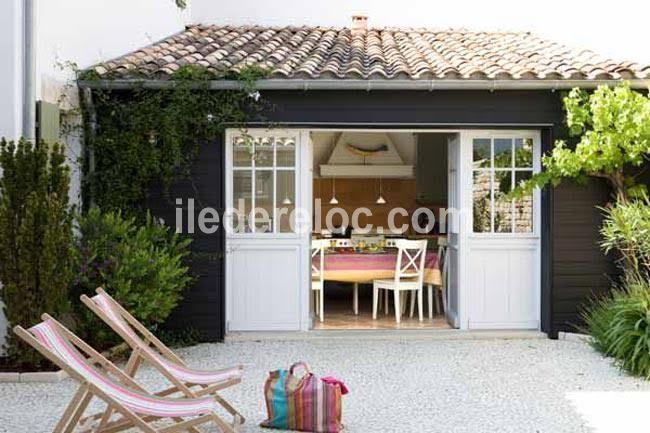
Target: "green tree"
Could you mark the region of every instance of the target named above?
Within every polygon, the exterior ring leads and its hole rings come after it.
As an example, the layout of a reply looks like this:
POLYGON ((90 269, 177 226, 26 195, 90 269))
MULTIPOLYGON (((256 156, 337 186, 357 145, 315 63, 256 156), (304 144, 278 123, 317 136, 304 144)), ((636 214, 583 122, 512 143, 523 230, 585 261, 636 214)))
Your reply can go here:
POLYGON ((623 202, 629 201, 631 197, 638 196, 645 187, 637 183, 634 175, 630 174, 629 168, 641 166, 650 159, 650 97, 631 89, 628 83, 623 83, 615 87, 601 86, 591 93, 578 89, 573 89, 563 101, 566 111, 566 121, 571 136, 579 138, 575 148, 571 148, 562 140, 558 140, 552 153, 543 157, 543 171, 519 186, 514 195, 530 192, 533 188, 551 184, 556 186, 564 179, 583 181, 588 177, 605 178, 612 187, 616 197, 623 202))
MULTIPOLYGON (((55 145, 50 149, 43 141, 33 144, 24 140, 15 142, 0 141, 0 167, 2 174, 0 181, 0 280, 2 284, 1 296, 7 321, 11 325, 31 326, 40 321, 40 315, 46 312, 58 317, 68 309, 68 285, 70 281, 73 237, 71 211, 68 199, 69 173, 62 147, 55 145)), ((38 368, 44 362, 42 356, 17 339, 12 333, 8 333, 7 352, 11 364, 19 368, 38 368)))

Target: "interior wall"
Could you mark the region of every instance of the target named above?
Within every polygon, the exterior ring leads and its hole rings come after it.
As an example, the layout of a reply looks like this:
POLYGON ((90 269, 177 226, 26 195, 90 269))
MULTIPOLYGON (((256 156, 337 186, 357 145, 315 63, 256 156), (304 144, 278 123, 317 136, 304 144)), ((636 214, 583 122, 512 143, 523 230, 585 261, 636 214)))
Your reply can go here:
MULTIPOLYGON (((388 216, 391 209, 398 207, 405 208, 410 216, 397 215, 394 219, 396 227, 405 224, 409 225, 410 217, 417 208, 424 207, 432 209, 437 218, 439 205, 421 205, 416 200, 416 182, 414 178, 404 179, 382 179, 382 195, 386 202, 385 204, 377 204, 376 201, 379 195, 379 180, 364 178, 314 178, 313 191, 314 200, 321 200, 321 223, 323 230, 326 226, 326 215, 332 208, 343 208, 351 218, 354 211, 361 207, 367 207, 373 215, 369 217, 363 215, 359 217, 359 225, 371 224, 375 227, 382 226, 386 232, 388 228, 388 216), (329 204, 332 194, 332 186, 335 182, 336 196, 339 203, 335 205, 329 204)), ((337 213, 332 220, 333 224, 338 227, 343 221, 337 213)), ((415 234, 411 231, 406 234, 415 234)))
MULTIPOLYGON (((386 232, 388 228, 388 215, 391 210, 398 207, 406 209, 408 216, 397 215, 394 220, 397 227, 407 223, 411 230, 406 234, 414 234, 410 222, 411 215, 419 208, 424 207, 431 209, 437 218, 439 209, 447 205, 447 155, 446 150, 447 134, 416 134, 408 132, 395 132, 387 134, 405 165, 415 166, 415 176, 408 178, 382 178, 381 183, 381 192, 386 204, 376 204, 379 194, 379 178, 320 178, 320 165, 327 164, 332 151, 342 132, 312 132, 314 173, 313 192, 314 201, 320 199, 320 212, 321 229, 326 227, 326 215, 332 208, 343 208, 351 218, 354 211, 362 206, 371 210, 372 216, 361 216, 359 220, 360 225, 372 224, 374 228, 382 226, 386 232), (338 204, 329 205, 333 190, 334 182, 338 204)), ((341 226, 342 218, 337 214, 333 219, 334 226, 341 226)), ((360 136, 358 142, 363 144, 360 136)))

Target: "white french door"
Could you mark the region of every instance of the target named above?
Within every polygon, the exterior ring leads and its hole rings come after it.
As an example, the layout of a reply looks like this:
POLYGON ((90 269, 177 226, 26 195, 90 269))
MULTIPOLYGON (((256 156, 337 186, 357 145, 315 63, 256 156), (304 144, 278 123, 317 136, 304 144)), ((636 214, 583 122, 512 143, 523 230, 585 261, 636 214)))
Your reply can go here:
POLYGON ((226 281, 227 331, 280 330, 306 330, 309 326, 309 293, 302 288, 309 287, 308 257, 311 215, 303 213, 312 211, 309 202, 311 195, 311 148, 308 133, 298 130, 247 130, 246 132, 230 129, 226 134, 226 205, 232 209, 227 217, 226 254, 226 281))
POLYGON ((460 327, 470 329, 540 329, 540 288, 541 284, 540 233, 540 196, 539 191, 515 201, 505 195, 521 181, 529 178, 540 169, 540 135, 538 131, 461 131, 459 156, 461 185, 460 198, 463 209, 462 232, 457 243, 460 250, 458 261, 459 274, 455 277, 460 287, 461 304, 460 313, 460 327))
POLYGON ((446 314, 448 322, 455 328, 460 328, 460 268, 462 234, 461 213, 456 210, 462 209, 461 182, 461 158, 460 135, 455 133, 448 141, 448 209, 447 222, 446 226, 447 230, 448 244, 447 254, 444 260, 448 260, 447 275, 447 297, 448 301, 446 314))

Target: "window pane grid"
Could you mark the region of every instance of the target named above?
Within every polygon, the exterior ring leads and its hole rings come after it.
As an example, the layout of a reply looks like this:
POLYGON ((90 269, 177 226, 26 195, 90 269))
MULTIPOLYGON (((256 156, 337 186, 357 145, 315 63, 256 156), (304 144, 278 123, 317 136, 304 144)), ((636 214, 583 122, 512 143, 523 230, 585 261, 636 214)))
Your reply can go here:
POLYGON ((245 205, 245 216, 246 224, 244 232, 255 233, 267 233, 292 232, 292 230, 280 227, 278 206, 281 200, 284 208, 292 207, 295 200, 296 168, 296 139, 292 137, 278 137, 263 135, 252 138, 252 153, 246 145, 243 137, 235 137, 232 144, 233 148, 233 200, 236 208, 238 199, 249 197, 250 209, 245 205), (260 212, 253 213, 251 220, 250 212, 258 209, 258 203, 263 205, 259 208, 267 213, 272 221, 265 221, 261 218, 264 214, 260 212), (286 197, 277 198, 281 187, 286 197), (278 174, 282 175, 283 185, 278 185, 278 174), (234 182, 235 173, 242 173, 236 177, 241 181, 234 182), (237 189, 238 187, 246 190, 237 189))
POLYGON ((529 233, 533 231, 532 222, 532 195, 519 199, 503 200, 503 196, 513 190, 522 181, 531 177, 534 171, 532 162, 533 156, 532 150, 533 144, 532 139, 516 138, 478 138, 473 140, 473 207, 474 222, 473 227, 475 233, 529 233))

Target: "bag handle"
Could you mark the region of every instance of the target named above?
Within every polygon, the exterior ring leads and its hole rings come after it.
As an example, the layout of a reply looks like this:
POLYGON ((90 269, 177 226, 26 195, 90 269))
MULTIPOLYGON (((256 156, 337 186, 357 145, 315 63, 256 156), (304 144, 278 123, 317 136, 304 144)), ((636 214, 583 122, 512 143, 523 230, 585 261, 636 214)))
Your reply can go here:
POLYGON ((294 374, 294 371, 296 367, 303 367, 304 369, 306 374, 308 374, 310 373, 310 369, 307 363, 303 361, 298 361, 291 365, 289 372, 290 374, 294 374))

